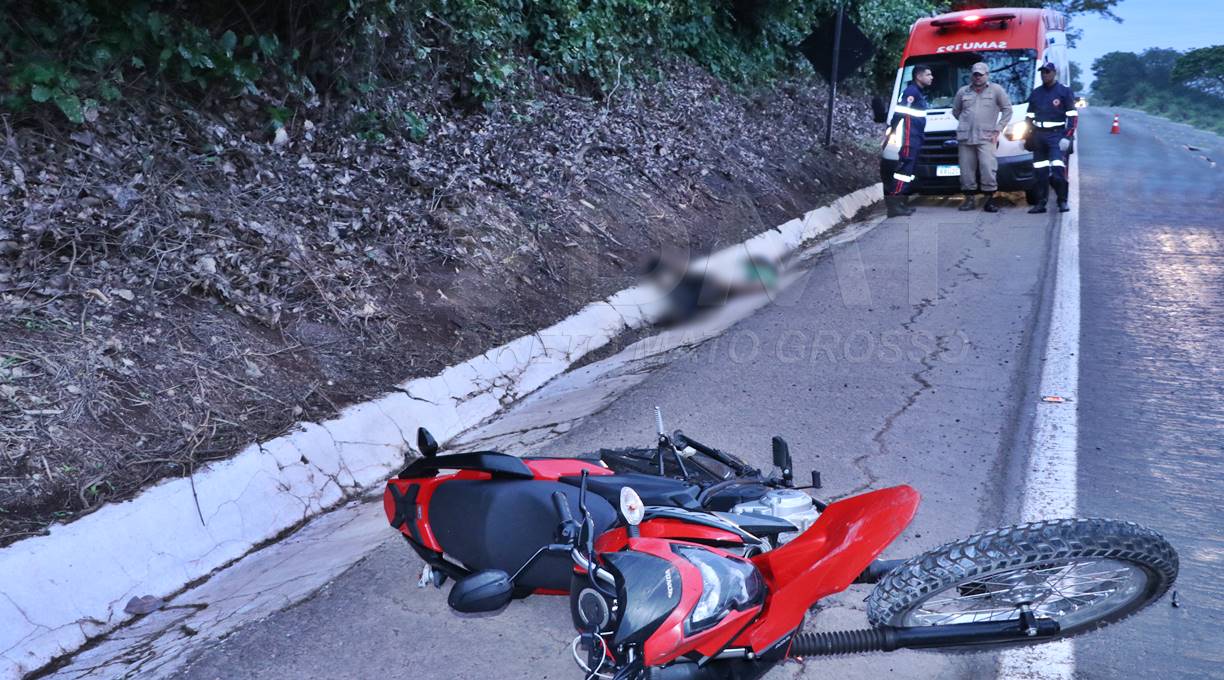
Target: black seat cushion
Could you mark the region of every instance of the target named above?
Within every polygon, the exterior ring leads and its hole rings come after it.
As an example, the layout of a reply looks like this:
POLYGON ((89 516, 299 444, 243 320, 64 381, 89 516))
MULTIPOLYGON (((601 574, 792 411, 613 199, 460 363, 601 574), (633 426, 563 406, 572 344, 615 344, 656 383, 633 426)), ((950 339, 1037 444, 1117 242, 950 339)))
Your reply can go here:
MULTIPOLYGON (((435 536, 445 553, 461 562, 471 570, 500 569, 512 575, 541 547, 553 542, 555 531, 560 521, 551 497, 557 490, 566 495, 574 519, 580 520, 577 488, 556 482, 535 480, 452 480, 439 485, 429 502, 428 519, 435 536)), ((545 555, 515 582, 517 588, 568 590, 573 564, 568 554, 550 553, 545 555)), ((587 506, 592 515, 596 537, 613 525, 617 515, 609 503, 597 495, 587 494, 587 506)))

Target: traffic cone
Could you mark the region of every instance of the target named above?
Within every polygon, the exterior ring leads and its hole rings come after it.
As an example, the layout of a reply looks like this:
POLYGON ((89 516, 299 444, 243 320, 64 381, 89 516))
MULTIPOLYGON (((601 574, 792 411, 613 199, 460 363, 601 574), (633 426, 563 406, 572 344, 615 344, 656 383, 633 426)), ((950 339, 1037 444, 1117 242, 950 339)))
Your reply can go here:
POLYGON ((1115 113, 1113 120, 1112 126, 1111 127, 1110 134, 1120 134, 1120 129, 1119 116, 1115 113))

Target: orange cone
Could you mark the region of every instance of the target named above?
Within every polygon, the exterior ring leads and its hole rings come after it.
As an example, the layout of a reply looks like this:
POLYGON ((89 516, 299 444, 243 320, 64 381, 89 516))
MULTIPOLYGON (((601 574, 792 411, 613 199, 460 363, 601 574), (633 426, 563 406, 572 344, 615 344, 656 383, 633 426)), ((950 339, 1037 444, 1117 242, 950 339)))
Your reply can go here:
POLYGON ((1120 130, 1119 115, 1115 114, 1111 128, 1110 134, 1120 134, 1120 130))

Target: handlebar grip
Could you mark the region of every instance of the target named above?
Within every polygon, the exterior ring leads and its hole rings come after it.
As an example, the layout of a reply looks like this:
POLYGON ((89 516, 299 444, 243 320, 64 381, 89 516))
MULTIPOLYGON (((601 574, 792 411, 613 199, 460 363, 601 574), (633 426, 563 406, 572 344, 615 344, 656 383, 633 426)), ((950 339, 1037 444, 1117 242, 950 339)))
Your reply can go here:
POLYGON ((573 518, 566 495, 559 491, 555 491, 552 495, 553 504, 562 521, 568 522, 572 522, 573 518))

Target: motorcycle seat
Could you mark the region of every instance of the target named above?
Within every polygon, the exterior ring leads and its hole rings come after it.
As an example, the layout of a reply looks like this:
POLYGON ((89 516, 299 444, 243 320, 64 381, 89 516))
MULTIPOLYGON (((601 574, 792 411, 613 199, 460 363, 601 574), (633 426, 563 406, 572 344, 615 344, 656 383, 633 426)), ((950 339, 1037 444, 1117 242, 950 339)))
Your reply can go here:
MULTIPOLYGON (((556 482, 539 480, 450 480, 438 486, 429 502, 428 521, 435 537, 447 555, 459 561, 470 570, 499 569, 512 574, 527 562, 539 548, 554 542, 556 529, 561 520, 553 504, 552 493, 559 491, 565 495, 574 518, 581 518, 578 502, 579 490, 573 486, 556 482)), ((550 553, 543 556, 515 582, 516 590, 525 592, 537 589, 569 590, 573 563, 568 554, 550 553)), ((587 494, 586 505, 592 516, 596 537, 610 528, 618 517, 612 505, 599 495, 587 494)))

